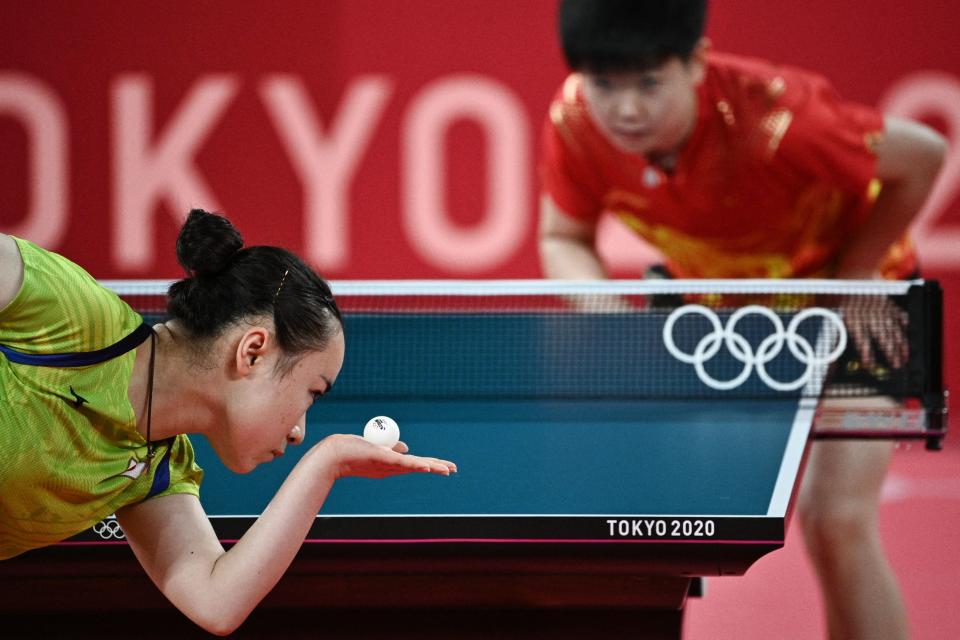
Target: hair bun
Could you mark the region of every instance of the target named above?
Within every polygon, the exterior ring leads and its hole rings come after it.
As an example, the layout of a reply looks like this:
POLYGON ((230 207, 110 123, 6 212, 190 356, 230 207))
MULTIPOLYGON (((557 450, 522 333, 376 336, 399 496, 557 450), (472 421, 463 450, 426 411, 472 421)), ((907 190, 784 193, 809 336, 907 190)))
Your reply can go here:
POLYGON ((179 262, 190 275, 213 275, 225 269, 233 257, 243 246, 243 239, 238 230, 223 216, 200 209, 192 209, 189 214, 179 233, 176 244, 176 254, 179 262))

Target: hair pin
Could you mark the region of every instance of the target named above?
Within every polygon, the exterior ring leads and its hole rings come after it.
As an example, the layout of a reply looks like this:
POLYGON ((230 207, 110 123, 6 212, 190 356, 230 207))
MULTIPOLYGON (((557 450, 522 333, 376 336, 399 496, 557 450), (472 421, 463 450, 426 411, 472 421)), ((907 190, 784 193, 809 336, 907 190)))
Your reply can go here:
POLYGON ((286 277, 290 273, 288 268, 283 275, 281 279, 280 283, 276 292, 273 299, 273 304, 275 305, 285 282, 286 277))

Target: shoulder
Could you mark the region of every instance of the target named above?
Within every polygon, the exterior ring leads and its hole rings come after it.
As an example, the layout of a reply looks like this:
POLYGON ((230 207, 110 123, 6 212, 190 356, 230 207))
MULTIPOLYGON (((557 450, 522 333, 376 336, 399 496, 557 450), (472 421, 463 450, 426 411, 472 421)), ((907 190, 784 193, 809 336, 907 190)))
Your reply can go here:
POLYGON ((595 217, 599 210, 598 202, 606 188, 608 168, 617 164, 620 159, 607 140, 593 123, 582 93, 583 76, 577 72, 568 76, 550 104, 549 111, 544 125, 540 163, 540 170, 543 188, 562 210, 572 215, 595 217))
POLYGON ((890 180, 894 181, 919 177, 931 180, 939 173, 947 153, 947 144, 945 138, 936 131, 922 123, 891 116, 887 116, 884 121, 885 125, 884 132, 877 145, 878 166, 877 173, 880 179, 886 181, 890 180))
POLYGON ((592 145, 599 134, 593 125, 582 92, 583 78, 580 73, 571 73, 565 80, 551 101, 545 125, 548 139, 552 138, 557 142, 561 142, 569 151, 580 152, 592 145))
POLYGON ((188 436, 183 433, 174 438, 170 445, 169 466, 169 485, 158 495, 168 495, 180 493, 187 493, 199 497, 199 492, 204 473, 196 461, 194 449, 188 436))
POLYGON ((719 53, 709 54, 705 93, 723 111, 728 110, 735 117, 741 143, 748 144, 767 161, 779 160, 793 165, 800 170, 840 165, 852 161, 863 164, 866 172, 874 159, 876 142, 883 129, 883 116, 873 107, 842 98, 827 78, 817 72, 789 65, 776 64, 765 60, 719 53))
POLYGON ((103 287, 85 270, 65 257, 22 239, 15 239, 22 259, 22 283, 16 295, 0 313, 3 317, 2 342, 12 346, 18 343, 32 353, 55 353, 96 350, 111 344, 131 331, 142 322, 139 316, 113 292, 103 287))
POLYGON ((881 127, 879 114, 871 108, 842 99, 828 79, 818 72, 790 65, 773 63, 764 59, 713 52, 708 55, 705 93, 710 100, 727 102, 737 116, 741 116, 749 125, 768 117, 770 113, 788 113, 792 120, 808 119, 821 120, 824 112, 842 108, 866 111, 875 115, 872 124, 877 128, 881 127))
POLYGON ((584 115, 585 106, 582 96, 581 89, 583 81, 582 75, 578 73, 571 73, 566 78, 554 95, 550 104, 549 115, 550 121, 556 124, 572 118, 578 118, 584 115))
POLYGON ((623 160, 594 122, 583 96, 582 86, 585 80, 580 73, 571 73, 565 80, 551 102, 543 131, 541 166, 559 168, 568 173, 572 172, 577 181, 585 184, 594 182, 605 167, 623 160))
POLYGON ((816 72, 791 65, 776 63, 765 59, 718 52, 708 52, 707 57, 707 83, 716 91, 724 93, 728 97, 745 101, 760 100, 768 103, 783 100, 792 101, 809 94, 812 88, 820 86, 829 88, 829 83, 824 76, 816 72))

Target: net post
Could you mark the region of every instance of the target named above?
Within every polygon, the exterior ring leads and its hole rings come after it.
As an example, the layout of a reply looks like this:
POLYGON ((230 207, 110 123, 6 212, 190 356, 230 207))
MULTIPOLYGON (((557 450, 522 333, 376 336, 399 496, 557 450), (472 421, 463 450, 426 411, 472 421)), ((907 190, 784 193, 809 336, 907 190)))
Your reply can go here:
POLYGON ((911 384, 916 383, 926 416, 927 429, 935 433, 926 439, 926 449, 931 450, 941 450, 944 436, 948 425, 947 414, 947 393, 943 383, 943 292, 938 280, 924 280, 922 284, 911 288, 908 294, 909 317, 919 319, 919 326, 910 335, 920 355, 912 376, 911 384))

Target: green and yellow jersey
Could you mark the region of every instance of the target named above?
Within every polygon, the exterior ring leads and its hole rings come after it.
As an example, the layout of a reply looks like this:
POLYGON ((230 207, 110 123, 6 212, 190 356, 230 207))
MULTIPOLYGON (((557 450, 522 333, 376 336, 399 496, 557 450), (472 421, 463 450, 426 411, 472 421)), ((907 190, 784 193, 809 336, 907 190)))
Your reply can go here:
MULTIPOLYGON (((156 444, 156 454, 150 464, 146 464, 147 442, 136 430, 135 414, 127 396, 136 353, 132 350, 108 360, 86 366, 40 366, 13 362, 0 351, 0 559, 10 558, 27 550, 55 543, 87 529, 124 506, 154 496, 181 493, 198 494, 203 471, 195 464, 192 446, 185 434, 156 444)), ((87 272, 65 258, 21 239, 15 239, 24 263, 23 283, 15 298, 0 313, 0 345, 27 356, 72 353, 88 353, 107 348, 136 331, 143 319, 115 294, 99 285, 87 272)))

